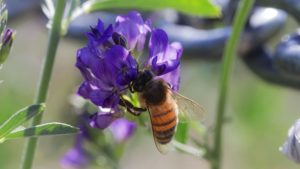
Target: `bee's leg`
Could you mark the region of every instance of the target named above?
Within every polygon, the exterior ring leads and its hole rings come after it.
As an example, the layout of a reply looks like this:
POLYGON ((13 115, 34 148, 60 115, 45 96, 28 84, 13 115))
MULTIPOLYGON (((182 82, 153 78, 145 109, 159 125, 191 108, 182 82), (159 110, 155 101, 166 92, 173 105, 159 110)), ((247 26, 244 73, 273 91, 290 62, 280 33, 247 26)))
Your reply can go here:
POLYGON ((128 112, 135 116, 139 116, 143 111, 137 111, 133 109, 127 108, 126 108, 128 112))
POLYGON ((121 102, 119 104, 124 107, 125 107, 128 112, 136 116, 138 116, 143 112, 147 110, 147 109, 142 108, 138 107, 136 107, 129 101, 125 99, 121 99, 121 102))
POLYGON ((132 83, 131 82, 128 86, 131 93, 132 93, 136 92, 134 91, 132 83))

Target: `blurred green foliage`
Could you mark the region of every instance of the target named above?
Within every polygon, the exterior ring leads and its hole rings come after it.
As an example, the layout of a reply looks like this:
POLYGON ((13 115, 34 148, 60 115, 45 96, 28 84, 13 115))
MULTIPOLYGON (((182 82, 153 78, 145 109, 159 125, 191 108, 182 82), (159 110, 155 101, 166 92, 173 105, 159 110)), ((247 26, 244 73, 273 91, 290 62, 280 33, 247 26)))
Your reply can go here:
POLYGON ((83 4, 83 10, 89 12, 106 9, 114 9, 119 8, 123 9, 125 8, 129 9, 150 10, 157 10, 167 8, 171 8, 184 13, 197 16, 216 17, 217 17, 221 16, 221 12, 220 8, 215 5, 212 0, 189 0, 189 4, 188 2, 187 4, 185 0, 91 0, 83 4))

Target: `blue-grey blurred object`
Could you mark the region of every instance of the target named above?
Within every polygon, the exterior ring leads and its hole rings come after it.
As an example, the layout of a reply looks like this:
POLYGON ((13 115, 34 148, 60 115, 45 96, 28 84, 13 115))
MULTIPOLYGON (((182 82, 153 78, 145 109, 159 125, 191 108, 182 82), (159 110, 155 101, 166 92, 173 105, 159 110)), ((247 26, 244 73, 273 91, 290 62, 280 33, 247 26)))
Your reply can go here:
MULTIPOLYGON (((182 25, 170 24, 160 26, 168 33, 171 41, 177 41, 181 42, 185 50, 185 54, 199 57, 207 59, 217 58, 221 58, 225 45, 226 41, 229 37, 231 33, 231 27, 229 26, 207 30, 201 30, 190 26, 182 25)), ((242 40, 240 44, 238 49, 239 53, 245 53, 249 50, 258 46, 266 42, 280 31, 284 24, 286 19, 286 15, 285 12, 271 8, 256 8, 253 13, 249 19, 247 26, 242 36, 242 40)))
POLYGON ((274 54, 274 61, 276 69, 284 76, 287 76, 294 79, 299 79, 300 82, 300 30, 298 30, 298 31, 284 38, 278 45, 274 54))
POLYGON ((300 79, 287 76, 279 72, 279 70, 275 67, 274 62, 274 57, 271 52, 266 49, 266 47, 262 46, 255 49, 253 49, 246 54, 244 55, 243 59, 248 67, 257 75, 265 81, 284 86, 289 87, 300 89, 300 79))
MULTIPOLYGON (((280 9, 286 12, 293 17, 294 17, 295 21, 296 19, 299 24, 300 22, 300 1, 298 0, 256 0, 256 5, 260 6, 278 8, 276 9, 280 9)), ((240 0, 231 0, 227 3, 233 8, 228 8, 226 9, 233 11, 231 10, 235 7, 232 6, 236 6, 240 0)), ((227 12, 228 14, 228 11, 227 12)))
POLYGON ((266 6, 281 9, 288 13, 296 19, 299 24, 300 22, 300 1, 298 0, 258 0, 256 1, 258 5, 266 6))
POLYGON ((25 12, 33 10, 38 9, 40 8, 41 0, 4 0, 6 4, 7 9, 9 14, 9 19, 12 18, 14 18, 20 15, 23 15, 25 12))
POLYGON ((168 24, 170 25, 165 25, 161 28, 163 29, 168 33, 170 41, 179 41, 183 45, 184 51, 185 56, 192 56, 200 58, 209 59, 213 59, 220 58, 222 55, 223 49, 226 41, 230 35, 231 29, 230 27, 220 28, 209 30, 201 30, 188 26, 177 25, 173 24, 168 24))
POLYGON ((256 74, 263 79, 270 82, 281 85, 294 88, 300 89, 300 32, 298 31, 286 37, 277 45, 276 49, 273 53, 263 46, 258 47, 246 53, 243 58, 247 66, 256 74))

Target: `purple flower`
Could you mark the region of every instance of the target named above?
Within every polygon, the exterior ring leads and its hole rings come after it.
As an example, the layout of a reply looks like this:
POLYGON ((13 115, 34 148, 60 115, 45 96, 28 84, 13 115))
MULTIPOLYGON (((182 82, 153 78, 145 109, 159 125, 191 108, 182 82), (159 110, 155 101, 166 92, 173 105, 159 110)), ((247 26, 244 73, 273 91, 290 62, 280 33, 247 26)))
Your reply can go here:
POLYGON ((90 28, 93 30, 88 34, 89 42, 87 46, 78 50, 77 55, 77 60, 76 65, 81 72, 85 80, 81 85, 78 90, 78 94, 87 99, 91 100, 95 105, 107 108, 114 108, 118 105, 119 101, 119 95, 123 88, 136 78, 137 74, 137 64, 135 60, 131 55, 129 51, 123 47, 112 43, 112 26, 110 26, 105 30, 102 22, 99 19, 98 24, 95 28, 90 28))
POLYGON ((172 90, 174 91, 178 91, 180 87, 180 64, 176 69, 170 72, 160 76, 157 76, 162 78, 167 82, 169 83, 167 84, 170 84, 172 90))
POLYGON ((107 65, 110 65, 110 69, 115 72, 116 72, 116 81, 118 85, 123 86, 128 84, 137 77, 137 71, 138 73, 137 67, 137 63, 136 61, 126 49, 121 46, 117 45, 115 45, 106 53, 105 60, 107 65))
POLYGON ((124 119, 119 122, 115 119, 122 117, 124 109, 119 106, 127 106, 119 103, 122 95, 128 94, 128 90, 135 81, 139 72, 138 68, 143 66, 143 69, 151 69, 158 78, 162 78, 169 83, 174 91, 179 90, 180 74, 180 58, 182 54, 182 46, 177 42, 169 44, 168 36, 162 29, 156 29, 150 30, 149 21, 144 22, 140 14, 136 11, 132 11, 125 15, 117 16, 115 24, 111 24, 106 28, 100 19, 95 27, 91 27, 91 31, 87 33, 88 42, 86 46, 77 51, 77 59, 76 66, 80 71, 84 79, 77 92, 82 97, 89 100, 100 108, 107 108, 109 111, 104 112, 100 111, 92 116, 89 123, 91 127, 95 128, 104 129, 111 125, 114 126, 111 130, 115 133, 116 140, 120 141, 126 139, 133 130, 134 126, 124 122, 124 119), (143 50, 146 42, 146 36, 149 31, 151 34, 149 44, 149 57, 145 65, 139 65, 133 55, 143 50), (123 126, 121 129, 117 126, 123 126), (119 125, 112 125, 115 123, 119 125))
POLYGON ((125 15, 121 15, 116 18, 115 31, 122 35, 126 40, 126 47, 129 51, 133 51, 135 48, 137 52, 142 52, 145 43, 146 37, 147 32, 151 31, 149 25, 146 23, 144 23, 143 19, 139 13, 135 11, 132 11, 125 15))
POLYGON ((99 19, 96 27, 91 27, 91 32, 88 32, 87 34, 88 40, 89 38, 88 45, 90 46, 94 46, 98 47, 102 50, 106 48, 106 47, 110 47, 112 45, 110 41, 109 41, 113 33, 113 26, 110 24, 107 29, 104 29, 104 23, 99 19))
POLYGON ((123 116, 123 111, 117 107, 118 108, 113 109, 103 108, 100 107, 99 110, 100 108, 99 112, 95 113, 91 116, 90 117, 88 121, 89 121, 89 126, 93 128, 104 129, 108 127, 114 121, 119 118, 123 116))
POLYGON ((133 135, 136 128, 136 124, 133 122, 127 120, 127 119, 124 118, 120 118, 116 120, 110 125, 110 130, 111 130, 114 137, 117 143, 121 143, 125 141, 131 137, 133 135))
POLYGON ((169 44, 167 35, 164 30, 158 29, 156 29, 152 31, 150 39, 149 48, 149 52, 148 65, 150 65, 152 70, 156 75, 161 77, 171 85, 172 89, 176 91, 179 89, 180 75, 180 67, 179 67, 181 55, 183 50, 181 44, 177 42, 172 42, 174 43, 169 44))
POLYGON ((114 108, 118 105, 119 101, 119 98, 118 89, 114 88, 109 89, 105 89, 98 86, 93 86, 93 84, 85 81, 85 82, 82 83, 78 90, 78 94, 87 99, 91 100, 95 105, 107 108, 114 108))
POLYGON ((79 147, 75 147, 71 149, 66 153, 61 161, 61 164, 63 168, 65 168, 69 169, 70 168, 75 169, 79 169, 84 168, 88 165, 89 159, 87 156, 87 152, 84 151, 83 148, 79 147))
POLYGON ((91 120, 90 123, 89 123, 92 128, 104 129, 108 127, 115 119, 113 115, 113 113, 109 112, 107 113, 96 113, 93 115, 92 116, 90 120, 91 120))
POLYGON ((67 152, 63 157, 61 161, 61 165, 63 168, 70 169, 80 169, 85 168, 88 164, 90 160, 90 156, 87 151, 83 148, 83 140, 84 138, 79 134, 76 138, 76 142, 74 147, 67 152))

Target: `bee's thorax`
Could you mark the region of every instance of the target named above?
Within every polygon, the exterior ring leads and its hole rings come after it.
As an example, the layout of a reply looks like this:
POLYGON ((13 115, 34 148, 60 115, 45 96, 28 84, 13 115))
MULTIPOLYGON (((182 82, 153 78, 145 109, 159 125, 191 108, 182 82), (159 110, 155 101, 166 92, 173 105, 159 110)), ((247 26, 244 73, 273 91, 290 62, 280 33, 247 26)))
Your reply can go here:
POLYGON ((142 93, 142 95, 147 105, 159 105, 163 103, 166 100, 166 96, 168 92, 168 88, 165 82, 161 79, 154 79, 150 81, 146 84, 146 85, 142 93))

